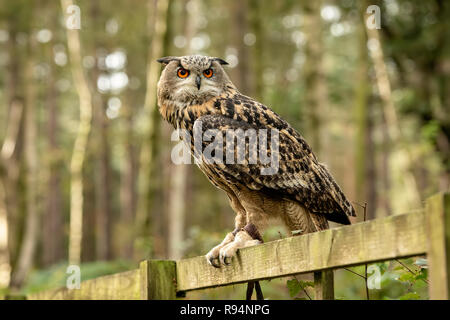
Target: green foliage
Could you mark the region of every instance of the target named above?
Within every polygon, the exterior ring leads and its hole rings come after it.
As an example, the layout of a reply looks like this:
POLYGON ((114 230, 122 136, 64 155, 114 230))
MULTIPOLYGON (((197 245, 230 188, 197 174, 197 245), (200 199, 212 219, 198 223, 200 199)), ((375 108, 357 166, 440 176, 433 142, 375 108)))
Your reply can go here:
MULTIPOLYGON (((25 286, 22 290, 23 294, 28 294, 50 289, 66 286, 67 272, 66 274, 67 264, 59 264, 47 269, 41 270, 36 270, 31 273, 25 286)), ((103 261, 84 263, 80 265, 81 275, 81 281, 82 281, 110 274, 122 272, 138 268, 137 264, 126 261, 103 261)))
POLYGON ((297 278, 293 278, 295 279, 287 280, 286 284, 288 288, 290 297, 294 298, 295 297, 302 291, 309 287, 313 288, 314 287, 314 283, 315 282, 298 280, 297 278))
POLYGON ((9 289, 7 288, 0 288, 0 300, 3 300, 6 295, 8 295, 9 291, 9 289))
POLYGON ((421 132, 422 135, 426 140, 431 141, 435 140, 437 138, 440 129, 439 124, 437 121, 430 121, 422 127, 421 132))
MULTIPOLYGON (((428 274, 426 267, 420 267, 420 265, 418 270, 414 269, 414 265, 418 265, 416 261, 413 265, 409 266, 398 266, 394 269, 399 273, 398 281, 402 282, 407 288, 408 292, 404 294, 399 297, 400 300, 412 300, 423 299, 423 294, 424 293, 420 294, 416 291, 424 287, 428 284, 427 280, 428 274)), ((420 259, 419 264, 426 265, 426 259, 420 259)))
MULTIPOLYGON (((410 259, 395 260, 373 264, 380 270, 381 279, 380 284, 380 289, 369 289, 370 300, 393 300, 428 299, 427 266, 427 261, 423 257, 416 260, 410 259)), ((366 299, 365 286, 364 280, 361 276, 364 276, 365 270, 364 266, 358 266, 349 268, 352 272, 359 273, 360 277, 346 270, 342 269, 335 272, 335 284, 336 296, 345 299, 366 299)), ((368 274, 369 277, 374 274, 368 274)))
POLYGON ((399 296, 399 300, 418 300, 420 299, 420 295, 414 292, 408 292, 410 293, 406 293, 406 294, 401 296, 400 298, 399 296))

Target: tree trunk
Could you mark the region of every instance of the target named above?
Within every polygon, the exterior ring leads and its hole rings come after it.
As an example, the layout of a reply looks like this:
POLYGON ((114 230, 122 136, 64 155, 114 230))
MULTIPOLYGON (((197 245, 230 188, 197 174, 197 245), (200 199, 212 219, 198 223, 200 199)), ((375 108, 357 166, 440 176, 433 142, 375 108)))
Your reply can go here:
MULTIPOLYGON (((74 145, 70 167, 71 178, 70 221, 69 248, 69 263, 74 264, 79 264, 81 259, 82 229, 83 217, 83 183, 82 172, 88 138, 91 127, 92 109, 92 100, 87 81, 83 72, 81 57, 81 52, 79 35, 77 29, 67 29, 67 41, 70 61, 73 79, 79 97, 80 113, 80 118, 78 130, 74 145)), ((72 0, 61 0, 62 9, 65 18, 64 23, 70 18, 66 8, 74 4, 72 0)))
POLYGON ((263 87, 264 83, 263 78, 263 57, 264 47, 263 49, 264 39, 263 24, 261 23, 262 15, 262 6, 261 1, 257 0, 250 0, 250 15, 251 29, 255 37, 255 41, 252 52, 253 67, 252 72, 254 76, 253 80, 254 86, 254 96, 257 100, 261 101, 264 99, 263 94, 263 87))
MULTIPOLYGON (((404 149, 401 151, 405 152, 410 163, 407 167, 404 173, 404 186, 409 189, 408 195, 411 205, 420 206, 421 197, 416 179, 410 170, 411 164, 413 160, 413 156, 409 146, 405 142, 405 138, 402 131, 393 102, 391 86, 384 58, 383 48, 378 29, 374 28, 369 28, 366 23, 365 24, 365 28, 367 35, 369 45, 369 52, 372 59, 378 91, 382 105, 382 111, 385 118, 390 143, 398 141, 404 145, 404 149)), ((367 14, 364 9, 364 22, 367 21, 367 14)))
POLYGON ((119 228, 120 232, 123 236, 123 244, 120 249, 121 253, 121 257, 128 259, 133 259, 133 254, 135 231, 134 221, 136 209, 136 202, 137 198, 136 189, 136 179, 137 175, 136 160, 136 150, 134 142, 136 140, 133 128, 134 123, 132 107, 133 104, 130 96, 126 96, 122 103, 122 112, 124 120, 125 136, 123 141, 125 153, 125 160, 123 163, 121 170, 120 195, 121 201, 121 222, 119 228))
MULTIPOLYGON (((354 109, 357 127, 356 136, 355 154, 356 156, 356 181, 355 185, 356 191, 356 198, 359 204, 363 206, 365 202, 368 202, 367 195, 368 183, 367 179, 368 155, 368 147, 366 143, 368 135, 369 105, 370 87, 368 78, 369 64, 366 46, 367 44, 367 38, 364 29, 359 28, 358 33, 359 53, 355 87, 355 102, 354 109)), ((368 203, 369 207, 371 208, 376 204, 372 203, 368 203)), ((364 22, 361 15, 361 27, 364 22)), ((359 214, 361 222, 364 218, 360 214, 359 214)), ((360 10, 363 10, 363 5, 360 10)))
POLYGON ((244 37, 248 30, 247 15, 248 17, 248 0, 243 0, 241 1, 230 1, 232 17, 232 44, 237 50, 238 66, 231 71, 233 80, 239 91, 246 95, 252 95, 252 88, 249 69, 249 52, 248 48, 244 43, 244 37))
POLYGON ((8 22, 9 38, 7 45, 8 48, 9 62, 6 75, 6 99, 9 109, 8 119, 6 132, 0 155, 0 178, 3 183, 5 195, 5 206, 7 214, 8 230, 8 242, 10 261, 13 269, 18 254, 20 241, 19 237, 20 233, 21 220, 19 214, 19 205, 18 182, 20 170, 20 146, 22 139, 21 131, 23 119, 23 98, 20 88, 20 76, 22 69, 22 64, 19 53, 17 41, 17 22, 15 15, 11 15, 8 22))
MULTIPOLYGON (((98 152, 95 153, 96 170, 95 179, 95 192, 96 208, 95 213, 96 258, 100 260, 107 260, 111 259, 111 219, 112 215, 111 208, 112 195, 111 190, 111 174, 110 157, 109 132, 108 120, 105 113, 106 107, 106 101, 102 94, 97 91, 94 86, 93 95, 93 113, 94 130, 96 131, 94 144, 98 152)), ((91 19, 94 23, 93 40, 93 55, 96 56, 96 49, 103 47, 98 32, 103 26, 97 22, 100 15, 99 2, 91 1, 91 19)), ((93 73, 93 78, 92 85, 96 85, 100 72, 96 63, 93 73)))
POLYGON ((170 185, 169 215, 168 244, 168 258, 175 260, 181 259, 183 256, 184 229, 185 223, 185 210, 186 206, 185 201, 186 191, 187 169, 188 165, 184 164, 173 165, 173 170, 171 170, 170 185))
POLYGON ((8 240, 8 225, 7 212, 5 190, 4 185, 2 179, 0 179, 0 290, 9 286, 11 273, 11 267, 9 251, 8 240))
MULTIPOLYGON (((48 115, 47 134, 49 159, 47 164, 48 168, 47 197, 46 209, 43 215, 42 234, 42 261, 44 266, 48 266, 54 264, 62 259, 64 255, 63 245, 64 241, 63 228, 63 217, 62 202, 63 196, 61 190, 61 160, 60 147, 58 143, 59 119, 59 114, 57 96, 57 92, 55 84, 55 67, 51 62, 49 65, 49 75, 47 79, 47 89, 46 104, 48 111, 48 115)), ((47 48, 51 57, 53 40, 47 48)))
POLYGON ((11 234, 11 217, 15 217, 17 211, 16 202, 10 201, 17 198, 11 196, 15 194, 16 183, 8 175, 13 171, 8 169, 13 165, 10 162, 15 150, 19 132, 23 109, 23 105, 17 101, 10 103, 10 109, 7 128, 4 141, 0 150, 0 288, 9 286, 11 275, 12 256, 11 255, 12 243, 15 243, 11 234), (7 193, 8 187, 10 192, 9 199, 7 193))
MULTIPOLYGON (((359 52, 355 88, 355 101, 354 110, 357 126, 355 152, 356 158, 356 181, 355 185, 356 191, 357 207, 367 205, 365 215, 359 214, 359 220, 370 220, 375 218, 377 206, 376 176, 375 147, 373 137, 374 120, 373 116, 373 112, 371 107, 373 103, 368 74, 369 74, 369 59, 367 49, 367 36, 364 30, 364 16, 365 6, 361 4, 360 9, 360 16, 358 34, 359 52)), ((357 210, 362 213, 364 210, 357 210)))
POLYGON ((8 287, 11 279, 12 261, 11 251, 12 247, 11 243, 13 243, 11 233, 11 217, 15 217, 17 209, 16 202, 10 201, 17 198, 10 196, 15 194, 16 185, 15 181, 9 175, 14 170, 10 170, 11 166, 15 166, 11 162, 16 146, 18 138, 23 110, 23 105, 16 100, 11 102, 5 137, 0 152, 0 288, 4 287, 8 287), (9 187, 10 199, 7 196, 7 190, 9 187))
POLYGON ((381 183, 382 189, 379 193, 379 195, 377 198, 379 202, 378 208, 381 209, 382 214, 378 217, 384 216, 388 216, 392 210, 389 197, 389 192, 391 189, 391 184, 389 172, 389 159, 391 151, 391 147, 389 137, 387 130, 388 130, 386 120, 384 116, 381 116, 382 137, 381 160, 380 178, 379 179, 381 183))
MULTIPOLYGON (((136 216, 136 230, 141 236, 147 234, 149 230, 149 226, 152 189, 152 173, 154 144, 155 120, 157 103, 156 99, 157 83, 161 68, 160 64, 155 60, 162 56, 167 25, 166 19, 168 10, 169 0, 157 0, 156 5, 156 14, 154 19, 154 23, 150 23, 149 30, 149 34, 153 34, 149 49, 147 65, 147 78, 146 93, 143 111, 147 126, 144 133, 140 154, 140 160, 138 184, 138 204, 136 216)), ((153 1, 148 1, 149 16, 153 15, 154 8, 153 1)))
POLYGON ((102 99, 99 99, 96 108, 97 111, 95 117, 99 132, 99 152, 97 161, 96 184, 95 188, 96 192, 96 220, 95 224, 96 236, 96 245, 97 259, 104 260, 109 260, 111 257, 111 204, 112 199, 111 194, 110 151, 108 135, 108 128, 107 119, 105 119, 105 106, 106 102, 102 99))
POLYGON ((26 213, 24 234, 20 249, 16 268, 14 270, 11 281, 11 287, 16 288, 20 288, 25 280, 28 273, 32 265, 36 247, 39 223, 37 199, 37 192, 38 188, 37 181, 38 158, 37 157, 37 131, 35 105, 36 96, 35 91, 35 86, 33 82, 33 69, 34 65, 33 56, 34 42, 30 31, 29 45, 27 54, 28 54, 25 68, 25 77, 26 81, 25 94, 25 103, 26 109, 24 113, 25 117, 25 144, 24 148, 26 173, 26 213))
POLYGON ((326 80, 323 73, 323 58, 322 22, 320 14, 321 1, 307 1, 303 6, 305 14, 305 34, 306 38, 305 51, 304 76, 305 88, 305 110, 309 110, 307 122, 309 126, 307 131, 310 137, 309 140, 314 151, 320 158, 322 145, 321 132, 322 120, 321 116, 325 111, 327 96, 326 80))

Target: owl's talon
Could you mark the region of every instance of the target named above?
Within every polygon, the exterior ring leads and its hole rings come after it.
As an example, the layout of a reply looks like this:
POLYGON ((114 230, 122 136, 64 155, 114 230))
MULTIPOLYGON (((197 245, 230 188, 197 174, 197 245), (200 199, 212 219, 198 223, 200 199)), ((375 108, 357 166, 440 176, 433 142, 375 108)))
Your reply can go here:
POLYGON ((220 268, 223 263, 220 257, 220 253, 223 248, 232 242, 233 242, 234 238, 234 234, 232 233, 228 233, 227 235, 221 243, 210 250, 205 256, 208 263, 212 266, 216 268, 220 268))
POLYGON ((228 266, 231 265, 232 259, 232 257, 224 257, 223 261, 224 265, 228 266))
POLYGON ((205 255, 207 262, 212 266, 216 268, 220 268, 220 261, 218 251, 216 255, 214 250, 213 252, 209 252, 209 253, 205 255))
POLYGON ((220 260, 221 264, 225 266, 229 266, 231 263, 231 261, 227 261, 227 259, 231 260, 231 258, 227 257, 221 256, 220 260))
POLYGON ((210 258, 206 260, 210 263, 209 264, 216 268, 220 268, 220 262, 218 258, 210 258))
POLYGON ((221 249, 219 255, 220 261, 222 265, 228 266, 232 264, 233 256, 235 255, 236 251, 236 250, 234 247, 233 243, 232 243, 227 246, 221 249))

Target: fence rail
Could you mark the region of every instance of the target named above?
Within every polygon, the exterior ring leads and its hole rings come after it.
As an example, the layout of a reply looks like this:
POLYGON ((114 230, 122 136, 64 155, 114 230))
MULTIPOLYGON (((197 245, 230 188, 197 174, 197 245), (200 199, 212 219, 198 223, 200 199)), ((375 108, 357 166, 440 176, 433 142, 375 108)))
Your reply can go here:
POLYGON ((27 299, 174 299, 188 291, 235 284, 255 280, 269 279, 304 273, 314 272, 316 299, 333 299, 333 269, 419 255, 427 255, 429 263, 429 287, 430 299, 449 299, 450 279, 448 275, 450 270, 450 194, 437 194, 427 200, 425 209, 388 217, 300 236, 283 239, 248 248, 240 249, 231 266, 216 268, 209 266, 203 256, 176 261, 158 260, 149 260, 141 262, 139 269, 83 281, 80 289, 71 290, 64 288, 46 291, 31 295, 27 299))

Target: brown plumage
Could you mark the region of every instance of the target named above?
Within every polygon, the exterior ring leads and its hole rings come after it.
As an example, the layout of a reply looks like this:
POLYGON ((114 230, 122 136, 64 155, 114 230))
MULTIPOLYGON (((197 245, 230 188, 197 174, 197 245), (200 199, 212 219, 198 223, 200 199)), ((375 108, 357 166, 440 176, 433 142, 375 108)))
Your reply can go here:
POLYGON ((204 154, 211 142, 202 140, 200 145, 195 145, 193 139, 188 141, 191 152, 200 160, 199 167, 214 185, 225 191, 229 198, 231 206, 236 213, 235 231, 227 235, 222 243, 211 250, 207 255, 208 262, 217 267, 220 262, 228 264, 238 248, 260 243, 244 230, 244 226, 253 225, 261 232, 271 223, 272 218, 278 218, 291 230, 299 230, 303 233, 318 231, 328 228, 328 220, 343 224, 350 224, 349 216, 355 216, 355 211, 325 166, 319 162, 309 146, 300 134, 278 115, 269 108, 251 98, 241 94, 232 83, 221 66, 226 63, 221 59, 199 56, 187 56, 183 57, 168 57, 158 60, 166 65, 158 84, 158 102, 161 115, 176 128, 185 130, 192 138, 196 131, 203 133, 211 131, 225 138, 228 132, 267 132, 267 155, 277 160, 277 167, 268 174, 262 174, 262 169, 269 169, 274 162, 254 161, 252 150, 262 147, 249 137, 239 136, 231 145, 227 139, 220 148, 221 155, 213 154, 213 159, 225 158, 226 153, 231 151, 234 156, 245 155, 240 162, 235 159, 233 163, 213 161, 204 154), (212 77, 205 77, 211 73, 212 77))

